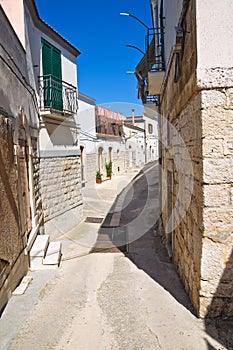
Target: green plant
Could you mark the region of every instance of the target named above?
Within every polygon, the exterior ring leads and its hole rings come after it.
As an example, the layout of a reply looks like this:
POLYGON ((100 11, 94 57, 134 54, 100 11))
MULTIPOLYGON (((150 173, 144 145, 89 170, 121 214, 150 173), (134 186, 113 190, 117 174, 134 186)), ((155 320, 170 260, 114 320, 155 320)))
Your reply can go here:
POLYGON ((123 124, 120 124, 119 127, 119 135, 121 136, 123 133, 123 124))
POLYGON ((96 175, 96 180, 102 180, 102 175, 100 171, 101 170, 97 170, 96 175))
POLYGON ((112 162, 108 162, 105 164, 107 176, 110 177, 112 176, 112 162))

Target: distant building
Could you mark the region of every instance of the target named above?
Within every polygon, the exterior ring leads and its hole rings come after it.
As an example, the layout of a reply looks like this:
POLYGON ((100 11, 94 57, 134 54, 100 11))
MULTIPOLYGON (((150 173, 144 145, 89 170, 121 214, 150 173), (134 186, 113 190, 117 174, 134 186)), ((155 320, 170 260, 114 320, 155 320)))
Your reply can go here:
POLYGON ((95 181, 96 174, 97 168, 97 144, 98 142, 96 134, 96 116, 95 112, 96 100, 86 95, 79 92, 78 97, 79 104, 78 115, 78 120, 80 131, 80 139, 81 163, 81 178, 83 186, 85 186, 85 183, 91 181, 95 181))
POLYGON ((96 114, 96 134, 98 142, 97 147, 97 152, 98 156, 97 163, 97 168, 104 174, 106 173, 105 166, 106 162, 112 162, 112 166, 113 174, 116 174, 125 168, 126 157, 125 153, 123 129, 123 122, 125 118, 122 114, 100 106, 96 106, 95 112, 96 114))
POLYGON ((145 157, 144 159, 144 163, 150 162, 158 159, 158 123, 156 118, 154 116, 153 118, 149 117, 146 114, 141 116, 128 117, 125 121, 125 125, 130 124, 137 126, 144 130, 144 140, 142 145, 144 150, 145 157))
POLYGON ((128 159, 127 166, 129 168, 131 168, 143 166, 145 163, 146 158, 145 145, 146 140, 145 135, 145 130, 142 128, 132 124, 128 121, 125 120, 124 125, 124 126, 125 148, 127 152, 128 156, 127 161, 128 159))

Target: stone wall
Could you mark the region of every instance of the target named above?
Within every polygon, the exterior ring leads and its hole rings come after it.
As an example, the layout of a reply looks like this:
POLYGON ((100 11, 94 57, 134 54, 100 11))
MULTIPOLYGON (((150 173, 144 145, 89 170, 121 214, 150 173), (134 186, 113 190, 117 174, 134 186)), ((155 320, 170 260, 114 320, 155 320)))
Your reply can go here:
POLYGON ((233 242, 233 203, 232 199, 233 187, 233 94, 233 88, 225 89, 226 88, 208 90, 203 90, 201 94, 202 100, 203 156, 204 206, 203 219, 204 231, 201 270, 201 308, 200 313, 211 317, 220 315, 233 316, 233 256, 232 252, 233 242))
POLYGON ((233 241, 232 196, 233 180, 232 175, 233 157, 233 123, 232 110, 233 90, 229 85, 230 80, 229 69, 221 70, 222 74, 216 69, 216 78, 213 70, 209 73, 205 71, 206 81, 197 77, 195 10, 194 6, 195 2, 190 0, 186 2, 187 8, 182 11, 187 24, 187 32, 183 52, 173 55, 161 96, 161 135, 162 147, 161 154, 162 162, 161 184, 162 190, 161 195, 162 223, 169 253, 171 254, 185 288, 199 316, 205 316, 214 317, 222 315, 233 315, 233 297, 232 293, 233 269, 233 262, 232 245, 233 241))
POLYGON ((40 184, 42 199, 42 203, 44 215, 44 221, 47 222, 72 209, 82 205, 81 185, 80 168, 80 158, 76 156, 69 156, 67 157, 45 158, 40 158, 40 184))
POLYGON ((184 164, 188 162, 187 155, 189 155, 192 168, 190 173, 187 163, 187 172, 182 168, 173 167, 173 184, 172 209, 174 217, 174 228, 172 238, 173 259, 183 282, 186 290, 196 309, 199 310, 199 292, 200 286, 202 245, 203 225, 203 199, 202 176, 202 137, 201 126, 200 97, 198 93, 193 99, 189 101, 189 105, 182 111, 176 120, 175 125, 177 131, 184 142, 187 152, 181 152, 180 161, 184 164), (180 209, 176 211, 176 205, 180 209), (185 205, 184 209, 181 205, 185 205), (186 210, 183 213, 182 209, 186 210))
POLYGON ((161 194, 162 226, 165 232, 166 243, 169 255, 173 257, 173 261, 176 266, 184 286, 198 314, 200 307, 200 298, 199 294, 200 286, 202 245, 203 225, 202 153, 201 99, 196 82, 196 67, 195 14, 194 1, 189 1, 184 13, 184 17, 188 25, 183 50, 173 55, 161 96, 161 145, 162 170, 160 183, 162 187, 161 194))

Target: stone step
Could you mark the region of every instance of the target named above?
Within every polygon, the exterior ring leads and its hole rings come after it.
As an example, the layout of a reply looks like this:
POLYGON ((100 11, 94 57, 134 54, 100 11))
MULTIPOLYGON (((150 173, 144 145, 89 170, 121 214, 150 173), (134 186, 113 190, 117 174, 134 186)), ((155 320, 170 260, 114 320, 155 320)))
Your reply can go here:
POLYGON ((42 259, 45 255, 49 244, 49 235, 38 235, 36 238, 34 243, 30 251, 30 257, 42 257, 42 259))
POLYGON ((14 290, 12 294, 13 296, 20 295, 24 294, 25 292, 32 280, 32 277, 30 276, 24 276, 24 277, 18 287, 14 290))
POLYGON ((44 264, 42 265, 54 265, 58 266, 60 262, 61 256, 61 242, 59 241, 55 241, 57 242, 50 242, 50 243, 47 250, 46 255, 43 259, 42 263, 44 264))
POLYGON ((44 266, 42 262, 43 258, 39 256, 37 257, 36 255, 35 257, 31 257, 30 260, 30 270, 33 271, 44 269, 44 266))

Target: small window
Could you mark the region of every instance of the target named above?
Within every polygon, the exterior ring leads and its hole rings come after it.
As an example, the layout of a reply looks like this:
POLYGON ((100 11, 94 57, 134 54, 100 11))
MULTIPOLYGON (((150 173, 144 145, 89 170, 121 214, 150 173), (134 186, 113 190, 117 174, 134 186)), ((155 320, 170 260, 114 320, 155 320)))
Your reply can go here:
POLYGON ((148 133, 151 134, 153 133, 153 128, 152 124, 148 124, 148 133))

